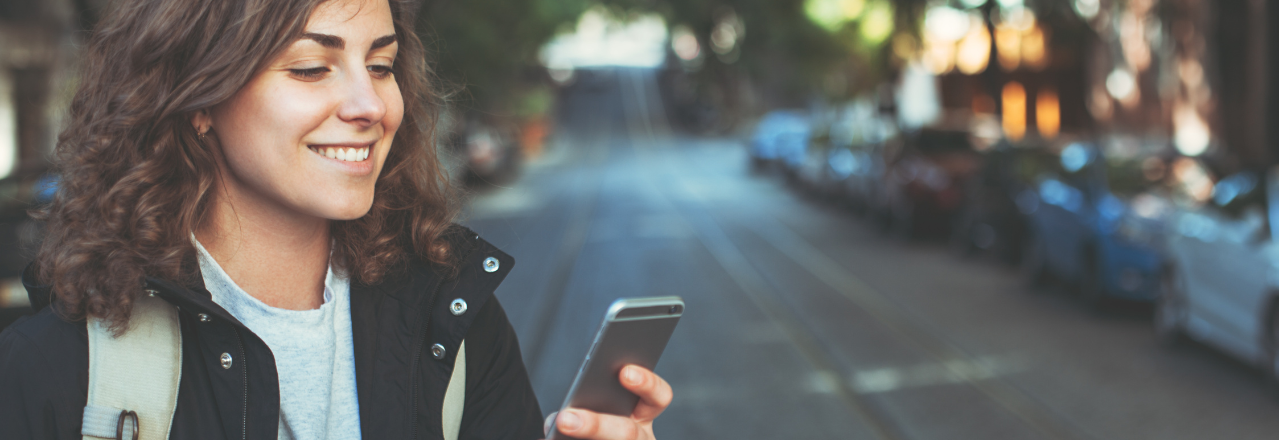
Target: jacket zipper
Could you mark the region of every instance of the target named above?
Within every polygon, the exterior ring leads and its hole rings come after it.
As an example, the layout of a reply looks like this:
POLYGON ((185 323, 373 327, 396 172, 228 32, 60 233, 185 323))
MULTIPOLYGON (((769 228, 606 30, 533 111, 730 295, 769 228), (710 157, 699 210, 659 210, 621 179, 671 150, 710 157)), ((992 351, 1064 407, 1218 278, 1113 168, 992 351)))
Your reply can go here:
POLYGON ((245 353, 242 337, 238 329, 232 329, 236 332, 241 362, 243 393, 242 418, 242 440, 247 440, 247 361, 247 357, 245 353))

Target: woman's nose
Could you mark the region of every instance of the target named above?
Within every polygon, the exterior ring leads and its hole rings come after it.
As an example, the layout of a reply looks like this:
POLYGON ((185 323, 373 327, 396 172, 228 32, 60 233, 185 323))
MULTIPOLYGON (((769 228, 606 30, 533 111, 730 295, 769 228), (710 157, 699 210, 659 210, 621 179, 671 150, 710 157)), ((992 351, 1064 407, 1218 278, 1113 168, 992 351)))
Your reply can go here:
POLYGON ((338 110, 338 116, 343 120, 359 124, 363 126, 369 126, 379 123, 386 114, 386 104, 375 88, 370 74, 364 69, 348 77, 346 88, 346 96, 338 110))

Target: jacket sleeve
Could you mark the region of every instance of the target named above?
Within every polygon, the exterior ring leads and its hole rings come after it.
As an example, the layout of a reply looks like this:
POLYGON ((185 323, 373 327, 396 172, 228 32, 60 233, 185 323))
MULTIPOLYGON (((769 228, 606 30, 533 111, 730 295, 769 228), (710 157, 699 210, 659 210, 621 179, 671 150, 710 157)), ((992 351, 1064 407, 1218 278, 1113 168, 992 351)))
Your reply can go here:
POLYGON ((0 334, 0 437, 31 439, 80 439, 80 425, 87 394, 87 344, 82 355, 74 352, 77 347, 88 343, 78 341, 76 332, 63 328, 48 328, 74 325, 52 316, 37 315, 15 324, 0 334), (78 366, 85 371, 76 371, 78 366))
POLYGON ((467 440, 533 440, 543 438, 542 414, 522 360, 517 337, 504 311, 496 298, 491 298, 481 309, 466 335, 467 353, 467 378, 465 404, 459 438, 467 440))

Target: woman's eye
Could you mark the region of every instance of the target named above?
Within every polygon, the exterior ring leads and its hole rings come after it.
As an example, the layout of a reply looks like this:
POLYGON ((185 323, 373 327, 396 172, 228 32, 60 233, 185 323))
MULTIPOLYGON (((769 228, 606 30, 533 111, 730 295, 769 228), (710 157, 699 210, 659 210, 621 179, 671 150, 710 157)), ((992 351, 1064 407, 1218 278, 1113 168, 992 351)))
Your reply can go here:
POLYGON ((384 65, 373 65, 368 67, 368 69, 371 73, 373 77, 380 79, 386 78, 392 75, 392 67, 384 65))
POLYGON ((315 67, 317 68, 297 69, 290 69, 289 72, 295 76, 305 80, 317 80, 322 78, 330 70, 326 67, 315 67))

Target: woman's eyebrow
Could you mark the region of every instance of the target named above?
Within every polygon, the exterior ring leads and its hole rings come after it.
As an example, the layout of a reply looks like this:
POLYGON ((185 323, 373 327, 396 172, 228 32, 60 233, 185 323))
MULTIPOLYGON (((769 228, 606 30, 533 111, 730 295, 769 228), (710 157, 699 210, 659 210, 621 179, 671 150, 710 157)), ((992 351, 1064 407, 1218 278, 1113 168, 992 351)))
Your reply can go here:
POLYGON ((340 37, 326 34, 310 33, 304 33, 301 38, 310 39, 318 43, 325 48, 342 50, 345 46, 344 40, 340 37))
POLYGON ((389 45, 397 41, 396 34, 386 35, 387 36, 380 37, 373 41, 371 45, 370 50, 378 49, 389 45))
MULTIPOLYGON (((333 35, 314 33, 303 33, 302 38, 313 40, 325 48, 341 50, 345 48, 345 42, 343 38, 333 35)), ((397 41, 396 35, 391 34, 375 39, 371 45, 370 50, 381 48, 389 45, 397 41)))

